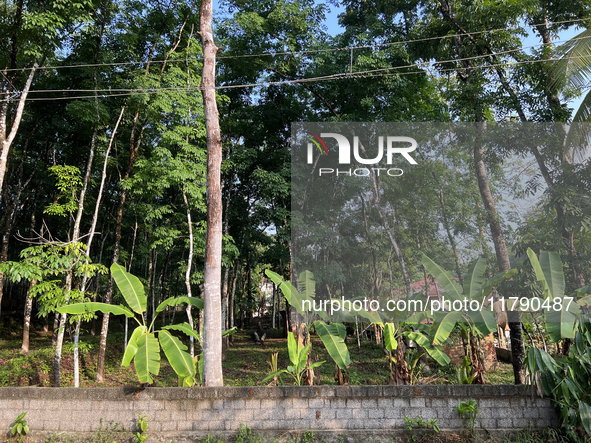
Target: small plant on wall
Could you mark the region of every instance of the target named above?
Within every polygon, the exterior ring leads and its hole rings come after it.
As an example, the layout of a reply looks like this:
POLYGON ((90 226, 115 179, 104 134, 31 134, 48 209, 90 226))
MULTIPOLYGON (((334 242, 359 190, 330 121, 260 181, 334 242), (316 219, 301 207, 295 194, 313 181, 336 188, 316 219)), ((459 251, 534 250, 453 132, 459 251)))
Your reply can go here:
POLYGON ((22 412, 16 419, 10 433, 12 437, 15 437, 20 442, 24 436, 29 433, 29 427, 27 422, 24 418, 28 412, 22 412))

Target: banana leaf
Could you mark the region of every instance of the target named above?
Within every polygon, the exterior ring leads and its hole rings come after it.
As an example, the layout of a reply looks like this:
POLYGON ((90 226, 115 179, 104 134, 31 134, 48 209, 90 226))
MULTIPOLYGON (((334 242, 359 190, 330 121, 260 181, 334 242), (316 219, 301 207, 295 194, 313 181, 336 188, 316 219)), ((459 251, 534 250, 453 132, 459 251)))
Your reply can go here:
POLYGON ((482 311, 470 312, 470 318, 473 322, 475 327, 483 336, 487 336, 489 334, 497 330, 497 324, 495 316, 490 310, 485 307, 482 311))
POLYGON ((184 333, 188 336, 192 336, 199 341, 200 341, 200 337, 198 331, 193 330, 190 324, 186 322, 184 323, 175 325, 171 325, 163 327, 161 328, 164 330, 174 330, 179 331, 184 333))
POLYGON ((59 307, 56 310, 61 313, 76 315, 99 311, 105 313, 111 313, 115 315, 124 315, 127 317, 131 318, 135 317, 135 314, 123 306, 97 302, 86 302, 84 303, 76 303, 59 307))
POLYGON ((321 321, 317 321, 314 323, 316 330, 329 354, 341 370, 345 370, 351 363, 349 352, 345 343, 346 329, 342 323, 333 323, 329 325, 321 321))
POLYGON ((454 311, 448 312, 440 313, 435 320, 436 320, 433 324, 432 331, 433 329, 433 344, 441 344, 447 339, 457 323, 463 319, 463 315, 462 312, 454 311))
POLYGON ((163 350, 170 364, 177 374, 182 377, 194 377, 196 373, 195 363, 190 354, 186 352, 188 348, 177 338, 171 335, 168 331, 163 330, 159 332, 158 339, 163 350))
POLYGON ((189 304, 198 308, 199 309, 203 309, 204 305, 203 300, 197 297, 179 296, 181 297, 171 297, 165 300, 156 308, 155 313, 155 317, 161 312, 168 306, 174 306, 184 304, 189 304))
POLYGON ((136 371, 138 378, 141 383, 153 383, 152 375, 158 375, 160 367, 160 346, 158 341, 152 333, 148 333, 140 336, 137 340, 138 350, 134 360, 136 371))
POLYGON ((398 346, 398 342, 396 338, 396 333, 395 335, 396 329, 393 323, 386 323, 384 326, 384 343, 386 348, 389 352, 396 350, 398 346))
POLYGON ((135 328, 127 344, 125 352, 122 361, 122 366, 128 366, 137 353, 138 349, 137 339, 143 334, 145 334, 147 330, 145 326, 142 325, 135 328))
POLYGON ((482 257, 473 263, 466 274, 464 278, 464 294, 468 296, 470 300, 477 297, 482 291, 483 287, 483 277, 486 270, 486 260, 482 257))
POLYGON ((436 346, 432 345, 427 337, 421 333, 417 332, 411 332, 407 334, 407 337, 415 342, 421 347, 438 363, 443 366, 450 363, 450 359, 443 351, 442 346, 436 346))
POLYGON ((124 267, 121 266, 116 263, 112 263, 111 270, 112 275, 118 287, 130 308, 135 312, 142 315, 146 310, 147 306, 147 301, 143 285, 137 277, 127 272, 124 267))
POLYGON ((427 270, 442 286, 445 291, 445 295, 451 297, 455 299, 459 299, 462 291, 452 275, 447 271, 446 271, 432 260, 424 254, 423 254, 421 262, 427 270))

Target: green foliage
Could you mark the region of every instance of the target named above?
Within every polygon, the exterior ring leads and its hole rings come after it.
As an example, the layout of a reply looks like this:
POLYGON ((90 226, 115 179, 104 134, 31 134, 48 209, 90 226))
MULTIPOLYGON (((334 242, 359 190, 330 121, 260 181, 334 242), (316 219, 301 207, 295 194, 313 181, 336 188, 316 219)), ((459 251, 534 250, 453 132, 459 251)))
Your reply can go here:
POLYGON ((464 421, 466 425, 466 423, 470 426, 470 431, 473 433, 478 413, 478 405, 475 399, 471 399, 467 401, 460 401, 457 408, 455 410, 460 416, 464 421))
POLYGON ((475 378, 475 376, 472 371, 472 367, 470 357, 466 356, 463 360, 461 365, 456 368, 456 382, 459 384, 472 384, 475 378))
MULTIPOLYGON (((122 366, 128 366, 133 359, 139 383, 153 383, 152 375, 158 375, 160 368, 160 350, 161 348, 184 386, 191 386, 195 383, 196 367, 195 362, 187 352, 188 347, 171 334, 169 330, 178 330, 199 340, 199 335, 187 324, 164 326, 161 331, 154 331, 154 320, 150 325, 146 324, 145 313, 147 305, 146 297, 143 285, 137 277, 129 273, 121 266, 115 263, 111 267, 111 271, 117 285, 131 310, 123 306, 118 306, 102 303, 80 303, 59 307, 58 312, 73 314, 100 311, 104 313, 108 312, 118 315, 125 315, 135 320, 139 326, 135 328, 128 342, 122 362, 122 366), (139 314, 139 320, 132 310, 139 314)), ((182 296, 166 299, 155 309, 154 319, 169 305, 189 304, 203 310, 203 300, 193 297, 182 296)))
POLYGON ((289 358, 292 364, 285 369, 273 372, 263 379, 263 383, 281 374, 288 374, 293 377, 297 385, 301 385, 303 377, 306 371, 320 366, 326 361, 316 362, 308 366, 308 354, 313 344, 309 343, 305 346, 298 342, 293 333, 289 333, 288 336, 288 352, 289 358))
MULTIPOLYGON (((548 323, 548 329, 551 339, 556 342, 564 338, 573 339, 568 355, 558 358, 554 358, 544 351, 533 347, 527 351, 524 364, 529 371, 530 381, 536 385, 539 392, 552 398, 559 411, 563 426, 572 431, 575 427, 582 425, 587 434, 591 434, 591 403, 589 397, 591 390, 591 325, 585 315, 581 317, 580 310, 576 304, 572 302, 573 307, 566 309, 566 297, 564 297, 564 274, 559 256, 554 252, 541 252, 539 261, 530 248, 528 255, 538 279, 543 285, 544 296, 549 300, 560 300, 562 309, 546 315, 548 322, 553 321, 557 324, 548 323), (562 320, 567 323, 564 325, 557 323, 562 320)), ((586 286, 570 294, 573 299, 590 291, 590 286, 586 286)), ((589 304, 589 295, 576 301, 583 306, 589 304)))
POLYGON ((241 423, 239 429, 236 434, 235 439, 235 443, 259 443, 260 439, 252 432, 251 428, 246 426, 245 424, 241 423))
POLYGON ((29 433, 29 427, 27 422, 24 418, 28 412, 22 412, 15 420, 14 425, 11 429, 11 436, 15 436, 22 437, 29 433))
MULTIPOLYGON (((436 419, 426 420, 418 416, 414 418, 404 416, 405 424, 405 429, 410 432, 412 432, 416 427, 423 428, 431 430, 435 433, 439 433, 441 428, 436 424, 438 420, 436 419)), ((417 436, 411 433, 411 440, 416 441, 417 436)))
POLYGON ((147 428, 147 419, 150 416, 144 415, 138 415, 136 423, 136 432, 135 436, 134 443, 143 443, 147 439, 148 435, 146 434, 147 428))
POLYGON ((56 186, 59 192, 55 201, 46 208, 45 213, 51 215, 63 216, 64 217, 74 212, 78 209, 78 205, 76 197, 78 192, 78 188, 82 183, 81 175, 79 169, 73 166, 61 165, 49 167, 49 171, 56 179, 56 186))
POLYGON ((550 309, 544 309, 544 313, 546 320, 546 326, 551 339, 556 342, 563 338, 574 338, 576 330, 577 315, 581 312, 577 303, 573 302, 576 294, 573 294, 569 297, 565 297, 565 279, 559 254, 554 252, 541 251, 539 260, 532 250, 528 248, 527 253, 538 280, 542 283, 543 289, 543 297, 551 302, 552 304, 550 309), (561 307, 557 310, 554 308, 555 303, 561 307))

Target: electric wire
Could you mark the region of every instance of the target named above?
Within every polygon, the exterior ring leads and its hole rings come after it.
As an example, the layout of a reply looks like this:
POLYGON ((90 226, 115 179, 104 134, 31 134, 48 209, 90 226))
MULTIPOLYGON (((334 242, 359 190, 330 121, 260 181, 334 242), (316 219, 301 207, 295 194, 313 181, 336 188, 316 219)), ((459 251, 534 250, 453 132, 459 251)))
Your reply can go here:
MULTIPOLYGON (((298 79, 289 79, 271 82, 267 81, 234 85, 217 85, 215 89, 225 89, 248 88, 263 86, 291 84, 295 84, 352 78, 361 78, 378 77, 378 73, 391 76, 394 71, 413 68, 430 67, 434 65, 441 65, 466 61, 470 61, 489 58, 495 56, 504 55, 543 45, 538 44, 525 47, 508 50, 490 54, 429 62, 419 62, 407 65, 352 72, 337 73, 324 76, 298 79)), ((92 93, 104 93, 101 98, 148 94, 170 91, 184 91, 189 92, 202 90, 200 86, 194 87, 163 87, 142 89, 138 88, 115 88, 91 89, 66 89, 32 90, 28 93, 79 93, 83 92, 92 93)), ((524 64, 544 63, 561 60, 561 58, 550 58, 534 60, 510 61, 501 63, 466 67, 442 68, 438 69, 439 73, 463 71, 471 69, 485 69, 512 66, 524 64)), ((55 100, 91 98, 95 96, 66 96, 64 97, 27 97, 27 101, 55 100)), ((424 70, 395 72, 400 75, 426 74, 424 70)), ((569 59, 588 58, 585 56, 569 57, 569 59)), ((18 99, 10 99, 14 101, 18 99)))
MULTIPOLYGON (((392 73, 391 71, 401 67, 392 67, 373 70, 361 71, 350 73, 348 72, 310 78, 294 79, 274 81, 264 81, 256 83, 233 85, 220 85, 215 87, 216 90, 243 88, 249 88, 267 86, 306 83, 348 79, 375 78, 384 77, 392 75, 405 75, 426 74, 425 70, 400 72, 392 73)), ((102 94, 99 98, 109 98, 142 95, 147 94, 155 94, 171 90, 182 92, 196 92, 202 89, 199 85, 195 87, 169 88, 161 88, 150 90, 126 90, 130 92, 125 92, 114 94, 102 94)), ((533 64, 542 62, 555 61, 561 59, 545 59, 541 60, 528 60, 480 66, 447 68, 438 70, 439 73, 456 72, 462 70, 491 68, 527 64, 533 64)), ((86 95, 82 96, 46 97, 27 98, 27 101, 46 101, 57 100, 94 99, 94 95, 86 95)), ((94 92, 94 90, 88 90, 85 92, 94 92)), ((587 58, 583 56, 575 58, 587 58)), ((120 91, 127 91, 123 89, 120 91)))
MULTIPOLYGON (((267 53, 220 56, 215 59, 222 60, 261 57, 272 57, 284 55, 298 55, 327 52, 348 51, 359 49, 367 49, 385 46, 404 45, 404 44, 424 42, 466 36, 472 36, 498 32, 518 30, 514 28, 498 28, 496 29, 438 36, 416 39, 366 45, 345 47, 341 48, 332 48, 298 51, 272 52, 267 53)), ((120 62, 89 64, 46 66, 38 67, 37 70, 65 69, 95 67, 125 66, 146 64, 148 61, 129 61, 127 62, 120 62)), ((574 19, 559 21, 548 23, 540 23, 527 25, 531 27, 545 26, 568 23, 575 23, 583 21, 590 21, 589 17, 584 19, 574 19)), ((186 58, 176 60, 151 60, 150 64, 186 62, 186 58)), ((4 72, 19 71, 27 71, 33 69, 30 67, 25 67, 21 68, 15 68, 5 69, 4 72)))

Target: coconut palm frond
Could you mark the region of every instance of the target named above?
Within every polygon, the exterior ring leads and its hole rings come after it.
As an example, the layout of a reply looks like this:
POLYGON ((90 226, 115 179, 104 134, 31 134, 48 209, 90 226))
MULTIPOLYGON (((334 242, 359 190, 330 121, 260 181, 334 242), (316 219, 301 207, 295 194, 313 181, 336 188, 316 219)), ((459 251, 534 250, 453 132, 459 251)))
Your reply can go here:
POLYGON ((556 58, 561 58, 552 67, 549 74, 550 82, 550 87, 554 90, 561 89, 566 86, 576 88, 581 88, 587 86, 591 77, 591 29, 587 29, 557 48, 555 55, 556 58))
POLYGON ((565 141, 564 148, 564 154, 568 162, 572 164, 575 161, 582 162, 589 157, 591 150, 591 123, 591 92, 588 92, 585 96, 574 116, 565 141))

